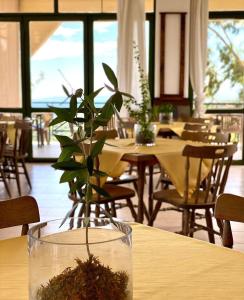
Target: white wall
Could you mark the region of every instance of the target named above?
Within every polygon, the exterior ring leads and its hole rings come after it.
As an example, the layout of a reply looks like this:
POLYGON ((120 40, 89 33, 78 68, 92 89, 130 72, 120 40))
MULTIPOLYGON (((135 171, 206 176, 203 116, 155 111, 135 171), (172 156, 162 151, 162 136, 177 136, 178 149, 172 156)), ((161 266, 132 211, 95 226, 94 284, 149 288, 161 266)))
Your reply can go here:
MULTIPOLYGON (((184 97, 188 97, 189 70, 189 18, 190 0, 156 0, 156 13, 155 36, 155 97, 160 97, 160 31, 160 12, 186 12, 186 35, 185 39, 186 43, 185 54, 185 72, 184 93, 184 97)), ((173 15, 170 20, 171 28, 166 29, 166 43, 165 54, 167 58, 167 62, 165 66, 166 71, 165 84, 165 92, 167 93, 174 94, 174 90, 178 90, 179 66, 177 66, 179 62, 179 58, 175 58, 179 52, 179 39, 173 38, 173 34, 179 37, 179 30, 176 28, 179 28, 178 19, 173 20, 175 15, 173 15), (173 27, 175 21, 175 27, 173 27)))

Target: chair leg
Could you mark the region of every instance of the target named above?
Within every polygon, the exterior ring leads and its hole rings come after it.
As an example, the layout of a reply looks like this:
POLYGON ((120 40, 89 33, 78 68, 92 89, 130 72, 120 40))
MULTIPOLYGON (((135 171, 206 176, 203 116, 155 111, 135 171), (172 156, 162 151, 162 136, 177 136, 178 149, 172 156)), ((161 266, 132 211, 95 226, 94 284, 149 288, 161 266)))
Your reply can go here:
POLYGON ((149 226, 153 226, 153 222, 154 222, 159 211, 161 207, 162 203, 161 201, 157 201, 157 202, 151 216, 150 216, 148 224, 149 226))
POLYGON ((21 160, 21 161, 25 176, 30 188, 31 190, 32 188, 32 187, 28 172, 26 167, 24 159, 21 160))
POLYGON ((192 237, 193 237, 194 233, 195 216, 195 210, 193 209, 190 214, 190 221, 189 236, 192 237))
POLYGON ((127 203, 127 204, 130 209, 132 215, 135 221, 137 220, 137 215, 132 202, 130 198, 128 198, 126 199, 127 203))
POLYGON ((115 202, 112 202, 111 204, 111 208, 112 216, 116 218, 117 217, 117 213, 116 209, 115 202))
POLYGON ((215 239, 213 231, 213 228, 212 217, 209 209, 206 209, 205 213, 206 221, 208 229, 208 232, 209 242, 214 244, 215 243, 215 239))
POLYGON ((18 192, 21 197, 21 191, 20 180, 19 176, 18 161, 15 159, 14 158, 13 165, 14 163, 14 168, 16 179, 18 191, 18 192))
POLYGON ((0 167, 1 176, 3 180, 5 188, 7 191, 9 197, 11 198, 12 197, 11 194, 8 184, 6 180, 5 174, 3 169, 0 167))
POLYGON ((183 210, 182 219, 182 234, 186 236, 188 236, 189 232, 189 220, 190 214, 189 210, 185 209, 183 210))

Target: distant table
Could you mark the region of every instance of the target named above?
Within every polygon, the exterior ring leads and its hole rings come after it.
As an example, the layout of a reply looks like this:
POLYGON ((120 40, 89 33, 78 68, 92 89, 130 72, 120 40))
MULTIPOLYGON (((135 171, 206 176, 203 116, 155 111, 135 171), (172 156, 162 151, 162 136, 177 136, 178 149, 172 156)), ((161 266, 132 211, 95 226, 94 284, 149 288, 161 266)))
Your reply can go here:
MULTIPOLYGON (((154 228, 145 226, 141 224, 132 224, 133 232, 133 300, 200 300, 210 299, 215 300, 244 300, 244 253, 238 252, 211 244, 154 228)), ((0 300, 28 300, 28 265, 27 242, 26 237, 18 238, 0 241, 0 300)))
MULTIPOLYGON (((108 143, 112 146, 106 145, 104 146, 102 154, 100 157, 100 169, 108 174, 112 177, 119 177, 125 169, 123 162, 128 162, 133 165, 136 165, 138 170, 138 207, 137 222, 142 223, 145 215, 148 219, 153 209, 152 191, 153 183, 153 166, 159 162, 162 168, 166 171, 177 190, 179 194, 183 195, 185 183, 184 181, 185 167, 185 157, 182 156, 182 152, 187 143, 188 144, 199 145, 200 143, 187 141, 176 139, 164 139, 160 138, 156 140, 156 145, 152 146, 136 146, 133 139, 112 140, 108 140, 108 143), (149 211, 147 211, 144 202, 145 170, 148 165, 149 168, 150 178, 149 187, 149 211)), ((197 176, 198 164, 193 162, 190 168, 190 177, 193 179, 189 181, 190 189, 194 187, 197 176)), ((206 176, 210 166, 207 166, 202 169, 202 174, 206 176)))

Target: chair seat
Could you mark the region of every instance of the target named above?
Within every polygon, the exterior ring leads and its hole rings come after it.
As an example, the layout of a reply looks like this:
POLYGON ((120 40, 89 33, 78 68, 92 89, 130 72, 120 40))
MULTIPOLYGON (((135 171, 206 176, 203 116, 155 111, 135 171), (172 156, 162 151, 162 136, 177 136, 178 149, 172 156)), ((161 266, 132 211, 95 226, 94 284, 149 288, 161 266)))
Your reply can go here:
POLYGON ((6 148, 8 149, 5 149, 3 156, 8 158, 12 158, 21 159, 25 158, 29 155, 27 153, 23 155, 22 153, 21 156, 17 150, 15 155, 12 147, 7 148, 9 147, 6 148))
POLYGON ((195 203, 195 197, 194 193, 190 199, 189 199, 187 203, 186 204, 184 198, 180 196, 176 189, 171 189, 169 190, 163 190, 156 192, 153 194, 153 198, 160 201, 168 203, 180 208, 199 208, 214 207, 215 203, 213 202, 209 199, 209 202, 207 203, 204 202, 205 198, 205 193, 202 191, 199 192, 199 196, 198 203, 195 203))
POLYGON ((108 179, 108 183, 111 184, 124 184, 128 183, 135 182, 138 180, 138 176, 129 174, 124 174, 119 177, 108 179))
MULTIPOLYGON (((106 183, 103 187, 103 188, 110 196, 110 198, 106 198, 102 196, 101 197, 99 200, 97 194, 93 196, 93 201, 98 201, 101 203, 108 203, 112 201, 126 199, 131 198, 135 196, 135 191, 129 188, 116 185, 112 184, 108 184, 106 183)), ((72 195, 69 192, 69 198, 74 201, 76 201, 78 200, 76 196, 72 195)))

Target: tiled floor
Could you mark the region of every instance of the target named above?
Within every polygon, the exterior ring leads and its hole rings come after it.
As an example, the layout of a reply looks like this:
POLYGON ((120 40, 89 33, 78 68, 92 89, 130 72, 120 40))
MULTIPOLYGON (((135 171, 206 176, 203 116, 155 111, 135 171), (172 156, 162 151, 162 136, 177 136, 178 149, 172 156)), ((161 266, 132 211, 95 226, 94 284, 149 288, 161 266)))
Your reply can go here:
MULTIPOLYGON (((61 173, 51 168, 50 164, 38 163, 33 164, 29 164, 28 167, 33 187, 31 191, 29 190, 24 178, 22 181, 22 186, 23 194, 31 194, 37 199, 39 207, 41 218, 42 221, 51 219, 62 218, 71 206, 72 202, 67 198, 68 188, 67 184, 59 184, 59 178, 61 173)), ((244 166, 232 166, 230 170, 229 177, 226 187, 226 192, 232 193, 240 195, 244 195, 244 166)), ((179 213, 172 211, 160 212, 154 224, 156 227, 171 231, 179 231, 181 224, 181 216, 179 213)), ((233 248, 244 251, 244 224, 234 223, 232 225, 234 236, 235 247, 233 248)), ((19 228, 0 229, 0 239, 11 237, 19 234, 19 228)), ((123 209, 118 212, 118 217, 125 220, 132 220, 129 210, 123 209)), ((207 241, 207 232, 200 231, 195 234, 195 237, 207 241)), ((13 196, 17 196, 16 184, 14 181, 10 183, 13 196)), ((0 199, 5 199, 6 196, 2 183, 0 183, 0 199)), ((216 236, 216 243, 220 244, 220 239, 216 236)), ((136 197, 134 200, 136 204, 136 197)), ((147 191, 147 186, 145 188, 147 191)))

